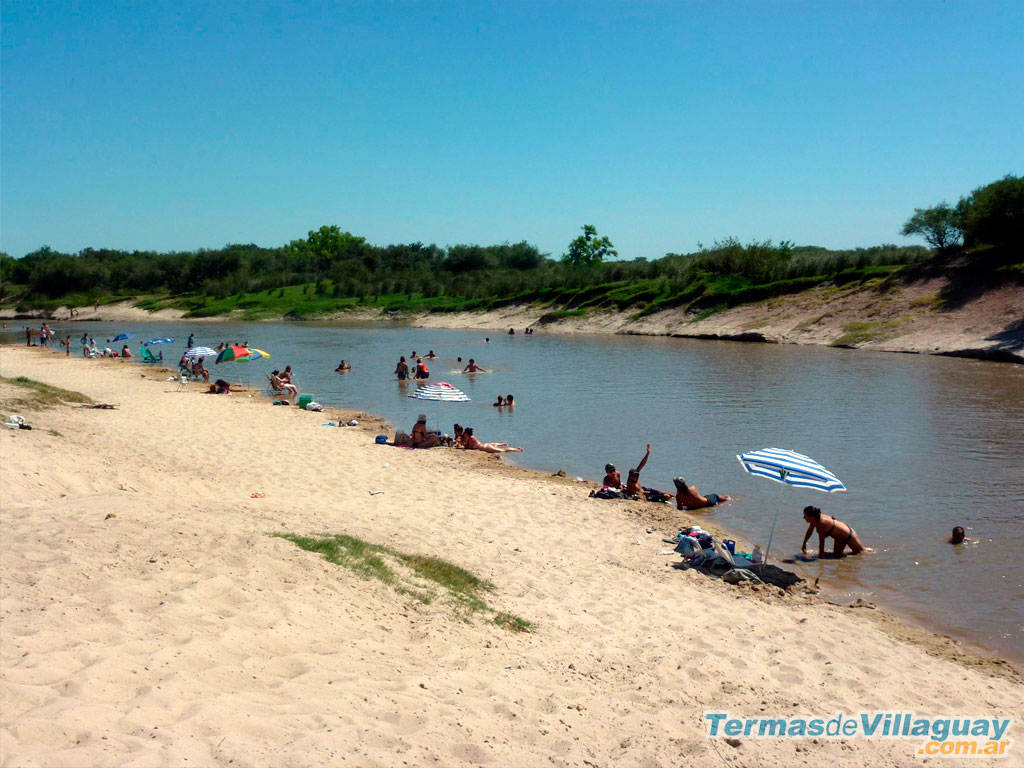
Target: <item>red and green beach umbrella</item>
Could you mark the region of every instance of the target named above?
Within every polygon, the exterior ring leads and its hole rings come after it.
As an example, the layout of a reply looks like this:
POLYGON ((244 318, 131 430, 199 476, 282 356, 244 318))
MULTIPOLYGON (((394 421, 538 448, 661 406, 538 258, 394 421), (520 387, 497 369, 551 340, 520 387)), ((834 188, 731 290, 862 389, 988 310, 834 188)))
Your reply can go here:
POLYGON ((238 345, 232 345, 227 347, 218 354, 215 363, 218 364, 226 362, 248 362, 251 358, 251 349, 238 345))

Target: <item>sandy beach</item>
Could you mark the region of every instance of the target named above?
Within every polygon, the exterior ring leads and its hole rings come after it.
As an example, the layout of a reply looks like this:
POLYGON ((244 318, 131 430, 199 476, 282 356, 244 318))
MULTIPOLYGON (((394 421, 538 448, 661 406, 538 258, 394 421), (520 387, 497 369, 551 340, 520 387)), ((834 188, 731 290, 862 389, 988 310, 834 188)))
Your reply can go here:
MULTIPOLYGON (((709 762, 741 766, 914 765, 920 739, 708 739, 703 712, 724 709, 741 716, 832 715, 872 710, 1017 718, 1009 737, 1020 731, 1024 685, 1018 673, 1002 661, 966 654, 954 642, 912 628, 874 609, 831 605, 808 588, 739 587, 684 569, 663 539, 690 519, 666 506, 589 500, 585 484, 506 466, 497 457, 445 449, 414 451, 372 444, 382 425, 360 414, 360 428, 324 428, 328 415, 270 406, 265 397, 202 395, 196 384, 182 393, 166 374, 113 360, 93 361, 18 346, 0 348, 0 375, 42 381, 118 407, 103 410, 66 405, 22 413, 34 430, 0 430, 0 553, 0 766, 365 766, 476 765, 671 766, 709 762), (477 615, 466 618, 441 599, 426 605, 386 584, 359 576, 272 534, 348 534, 410 554, 442 557, 493 583, 488 605, 531 622, 530 632, 515 632, 477 615)), ((0 382, 0 401, 22 396, 16 387, 0 382)), ((1018 745, 999 765, 1024 765, 1018 745)))

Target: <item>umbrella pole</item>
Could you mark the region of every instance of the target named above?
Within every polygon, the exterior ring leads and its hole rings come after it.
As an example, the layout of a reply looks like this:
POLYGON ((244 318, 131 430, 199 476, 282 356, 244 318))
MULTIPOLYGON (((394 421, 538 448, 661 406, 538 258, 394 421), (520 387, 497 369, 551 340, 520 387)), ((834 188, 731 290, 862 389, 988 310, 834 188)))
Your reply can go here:
POLYGON ((767 544, 762 563, 762 569, 768 562, 768 557, 770 552, 775 529, 781 505, 782 489, 780 488, 777 494, 775 515, 774 514, 767 544))

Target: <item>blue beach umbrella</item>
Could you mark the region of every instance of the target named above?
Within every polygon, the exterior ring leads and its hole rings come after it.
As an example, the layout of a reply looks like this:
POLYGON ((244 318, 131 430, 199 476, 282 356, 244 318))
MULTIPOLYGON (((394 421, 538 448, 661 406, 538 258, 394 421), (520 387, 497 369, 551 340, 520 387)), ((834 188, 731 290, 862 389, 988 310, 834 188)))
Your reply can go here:
POLYGON ((846 492, 846 487, 835 475, 819 463, 809 457, 790 450, 771 448, 736 455, 745 470, 749 473, 791 486, 812 489, 825 492, 846 492))
MULTIPOLYGON (((846 487, 837 476, 813 459, 790 450, 774 448, 768 448, 737 455, 738 459, 746 472, 795 488, 806 488, 828 493, 845 492, 846 487)), ((764 562, 766 565, 779 512, 778 505, 773 519, 765 554, 764 562)))
POLYGON ((112 341, 116 342, 129 339, 134 337, 134 334, 130 333, 121 333, 113 337, 112 341))
POLYGON ((148 346, 169 343, 174 343, 176 339, 165 337, 158 338, 152 339, 144 343, 144 346, 148 346))

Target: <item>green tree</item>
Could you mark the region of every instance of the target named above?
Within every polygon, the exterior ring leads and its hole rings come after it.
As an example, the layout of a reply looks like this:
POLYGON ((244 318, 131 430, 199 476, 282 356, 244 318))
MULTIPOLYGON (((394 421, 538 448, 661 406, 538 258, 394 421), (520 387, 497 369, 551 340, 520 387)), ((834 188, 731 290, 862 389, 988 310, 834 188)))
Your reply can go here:
POLYGON ((960 200, 957 208, 966 246, 986 245, 1024 247, 1024 178, 1008 175, 998 181, 976 189, 967 197, 960 200))
POLYGON ((568 247, 568 251, 562 256, 562 261, 575 266, 591 266, 602 262, 606 257, 618 255, 608 236, 599 237, 596 228, 592 225, 584 225, 582 229, 584 234, 571 241, 568 247))
POLYGON ((919 235, 932 247, 941 251, 960 244, 962 233, 961 224, 961 216, 958 210, 943 202, 930 208, 921 208, 915 209, 914 213, 905 223, 901 231, 904 236, 919 235))

